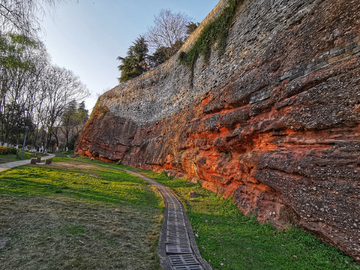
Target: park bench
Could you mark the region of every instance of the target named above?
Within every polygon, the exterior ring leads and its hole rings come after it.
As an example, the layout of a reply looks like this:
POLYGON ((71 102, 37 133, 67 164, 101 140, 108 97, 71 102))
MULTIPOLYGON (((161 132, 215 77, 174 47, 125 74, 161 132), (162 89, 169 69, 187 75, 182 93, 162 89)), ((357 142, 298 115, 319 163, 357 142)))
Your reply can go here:
MULTIPOLYGON (((38 158, 32 158, 30 164, 34 164, 41 163, 41 157, 36 157, 38 158)), ((45 159, 45 164, 49 165, 52 164, 52 158, 48 158, 50 159, 45 159)))
POLYGON ((52 158, 48 158, 50 159, 46 159, 45 162, 46 165, 50 165, 52 162, 52 158))

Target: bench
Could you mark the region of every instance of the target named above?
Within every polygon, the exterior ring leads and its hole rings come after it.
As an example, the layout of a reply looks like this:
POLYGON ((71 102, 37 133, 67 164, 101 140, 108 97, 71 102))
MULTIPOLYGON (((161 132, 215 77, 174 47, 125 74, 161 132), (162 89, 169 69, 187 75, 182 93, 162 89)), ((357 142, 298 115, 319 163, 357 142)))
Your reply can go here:
POLYGON ((45 162, 46 165, 50 165, 52 162, 52 158, 48 158, 50 159, 46 159, 45 162))

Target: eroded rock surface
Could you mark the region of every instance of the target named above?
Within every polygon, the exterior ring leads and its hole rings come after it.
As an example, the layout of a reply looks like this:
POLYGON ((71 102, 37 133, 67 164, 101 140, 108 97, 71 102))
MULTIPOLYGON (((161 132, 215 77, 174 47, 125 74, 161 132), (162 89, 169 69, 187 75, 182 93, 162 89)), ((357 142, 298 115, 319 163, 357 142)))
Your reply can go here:
MULTIPOLYGON (((190 181, 199 181, 205 187, 226 197, 233 196, 234 201, 245 214, 256 211, 260 223, 269 220, 279 227, 295 222, 328 243, 335 245, 360 262, 360 76, 360 1, 336 0, 247 0, 239 9, 231 29, 226 52, 221 56, 214 50, 208 63, 201 59, 196 63, 193 86, 190 79, 190 70, 176 61, 176 56, 166 63, 138 78, 118 86, 101 96, 91 118, 82 132, 77 143, 78 154, 115 162, 121 160, 123 164, 159 171, 164 170, 178 177, 186 176, 190 181)), ((202 26, 220 11, 226 1, 221 1, 212 14, 203 22, 202 26)), ((189 39, 182 49, 187 50, 195 39, 201 29, 189 39)))

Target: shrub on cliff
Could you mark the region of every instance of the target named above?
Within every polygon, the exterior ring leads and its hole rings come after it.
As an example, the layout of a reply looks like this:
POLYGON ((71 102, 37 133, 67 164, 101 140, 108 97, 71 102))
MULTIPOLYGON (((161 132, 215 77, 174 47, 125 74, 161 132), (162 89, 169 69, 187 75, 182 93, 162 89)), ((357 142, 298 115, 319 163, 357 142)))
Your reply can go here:
POLYGON ((181 52, 179 56, 179 63, 188 66, 191 70, 191 76, 193 76, 193 72, 194 66, 199 56, 203 55, 206 62, 210 57, 211 52, 211 48, 217 41, 218 45, 217 47, 221 55, 225 50, 230 26, 236 12, 236 8, 244 1, 242 0, 228 0, 228 5, 216 19, 211 23, 206 26, 202 31, 200 36, 191 49, 187 52, 181 52))
POLYGON ((184 43, 184 41, 182 40, 178 40, 177 42, 170 47, 167 47, 163 46, 158 48, 153 55, 149 55, 149 64, 152 66, 150 67, 155 67, 165 62, 166 61, 178 51, 184 43))

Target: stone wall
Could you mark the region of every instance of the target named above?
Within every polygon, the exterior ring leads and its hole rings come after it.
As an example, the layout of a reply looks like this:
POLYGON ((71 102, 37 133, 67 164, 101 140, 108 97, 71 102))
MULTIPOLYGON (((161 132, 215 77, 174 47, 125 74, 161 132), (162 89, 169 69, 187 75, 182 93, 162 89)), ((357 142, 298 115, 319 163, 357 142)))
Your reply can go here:
MULTIPOLYGON (((226 197, 232 196, 239 209, 245 213, 256 212, 259 222, 271 221, 277 228, 295 222, 328 243, 335 245, 358 261, 360 250, 360 70, 360 1, 334 0, 254 0, 244 2, 238 9, 228 40, 228 45, 224 54, 219 56, 214 47, 209 63, 200 58, 196 64, 193 84, 190 79, 190 69, 177 63, 177 55, 159 67, 129 82, 118 86, 101 96, 91 118, 82 132, 77 143, 78 154, 110 161, 121 161, 125 164, 158 171, 165 170, 178 177, 186 176, 189 181, 199 181, 206 188, 222 194, 226 197)), ((226 1, 221 1, 202 25, 213 19, 225 5, 226 1)), ((187 51, 199 34, 199 29, 181 49, 187 51)))

